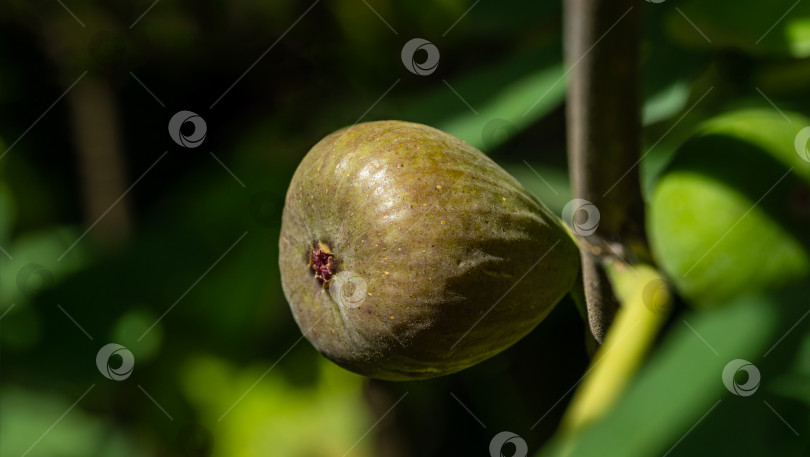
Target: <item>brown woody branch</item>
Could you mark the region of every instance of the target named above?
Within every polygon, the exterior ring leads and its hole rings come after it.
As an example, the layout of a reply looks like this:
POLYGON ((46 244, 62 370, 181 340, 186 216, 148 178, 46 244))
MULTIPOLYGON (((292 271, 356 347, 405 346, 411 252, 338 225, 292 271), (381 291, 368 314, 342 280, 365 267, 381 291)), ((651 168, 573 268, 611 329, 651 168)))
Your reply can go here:
POLYGON ((591 236, 581 236, 584 287, 590 328, 597 341, 601 342, 612 320, 618 305, 601 264, 605 256, 632 257, 633 247, 644 246, 643 223, 643 202, 641 198, 637 163, 640 151, 640 81, 639 60, 641 11, 637 1, 629 0, 564 0, 565 57, 571 72, 567 103, 567 128, 569 167, 574 197, 584 199, 594 204, 600 213, 599 228, 591 236))

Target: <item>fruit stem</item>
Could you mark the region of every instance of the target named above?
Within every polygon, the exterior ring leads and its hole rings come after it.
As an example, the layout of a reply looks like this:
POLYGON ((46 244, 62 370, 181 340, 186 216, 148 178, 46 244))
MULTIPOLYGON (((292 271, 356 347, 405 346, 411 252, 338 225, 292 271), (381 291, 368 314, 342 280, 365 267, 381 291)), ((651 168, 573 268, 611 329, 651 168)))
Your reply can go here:
MULTIPOLYGON (((603 266, 606 257, 616 257, 616 251, 632 254, 634 248, 647 246, 643 231, 643 202, 640 190, 637 162, 640 152, 639 53, 641 30, 641 12, 636 1, 630 0, 564 0, 565 54, 568 68, 572 70, 567 102, 567 131, 570 171, 573 196, 591 202, 599 211, 599 226, 596 233, 579 237, 582 248, 583 277, 590 329, 597 341, 602 342, 618 307, 603 266)), ((619 258, 625 261, 634 255, 619 254, 619 258)))
POLYGON ((563 437, 570 437, 585 426, 601 416, 615 403, 638 370, 650 348, 655 341, 659 330, 670 314, 672 297, 669 286, 657 270, 647 264, 637 264, 632 267, 621 262, 613 262, 606 265, 606 271, 613 287, 622 305, 606 338, 592 360, 589 372, 575 394, 562 420, 560 432, 563 437))

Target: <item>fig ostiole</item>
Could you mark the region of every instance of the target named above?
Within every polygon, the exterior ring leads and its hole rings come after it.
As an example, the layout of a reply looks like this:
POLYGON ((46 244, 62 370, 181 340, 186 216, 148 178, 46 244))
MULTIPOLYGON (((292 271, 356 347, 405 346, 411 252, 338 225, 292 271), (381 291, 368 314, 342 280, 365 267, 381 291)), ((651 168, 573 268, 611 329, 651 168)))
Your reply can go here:
POLYGON ((456 137, 424 125, 399 121, 361 123, 332 133, 315 145, 303 159, 290 182, 283 213, 280 240, 280 266, 283 289, 294 317, 307 339, 325 356, 344 368, 366 376, 391 380, 421 379, 451 374, 482 361, 506 349, 534 329, 573 286, 580 266, 578 247, 559 219, 511 176, 481 152, 456 137))

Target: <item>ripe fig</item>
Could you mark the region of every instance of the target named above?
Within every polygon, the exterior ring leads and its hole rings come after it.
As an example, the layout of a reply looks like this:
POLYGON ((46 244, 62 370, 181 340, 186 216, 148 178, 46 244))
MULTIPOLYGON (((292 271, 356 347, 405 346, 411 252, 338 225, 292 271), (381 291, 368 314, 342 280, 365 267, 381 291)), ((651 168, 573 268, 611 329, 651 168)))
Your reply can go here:
POLYGON ((342 367, 363 375, 390 380, 429 378, 456 372, 497 354, 529 333, 572 287, 580 265, 578 247, 557 217, 500 167, 476 149, 457 138, 425 125, 398 121, 380 121, 355 125, 329 134, 309 151, 292 178, 283 211, 280 241, 280 266, 283 289, 296 321, 306 337, 321 353, 342 367))
POLYGON ((695 136, 682 146, 653 191, 647 221, 651 247, 660 265, 684 297, 695 306, 704 307, 722 304, 743 293, 773 290, 792 283, 807 282, 810 276, 810 221, 808 180, 810 164, 801 159, 794 147, 794 140, 800 130, 810 122, 804 117, 791 114, 792 123, 787 122, 776 112, 753 110, 726 114, 708 121, 695 136))

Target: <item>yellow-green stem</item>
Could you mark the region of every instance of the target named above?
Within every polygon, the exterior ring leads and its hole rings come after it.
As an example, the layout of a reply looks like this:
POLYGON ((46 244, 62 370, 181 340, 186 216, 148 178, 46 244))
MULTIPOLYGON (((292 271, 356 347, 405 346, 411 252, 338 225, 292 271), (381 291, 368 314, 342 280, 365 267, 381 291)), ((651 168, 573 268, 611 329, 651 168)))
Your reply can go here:
POLYGON ((561 424, 561 433, 565 435, 573 434, 605 413, 620 396, 639 368, 654 341, 661 326, 666 321, 671 305, 671 295, 666 282, 657 270, 646 264, 627 265, 620 262, 611 262, 605 266, 614 291, 622 305, 602 345, 596 353, 582 383, 576 392, 561 424))

